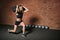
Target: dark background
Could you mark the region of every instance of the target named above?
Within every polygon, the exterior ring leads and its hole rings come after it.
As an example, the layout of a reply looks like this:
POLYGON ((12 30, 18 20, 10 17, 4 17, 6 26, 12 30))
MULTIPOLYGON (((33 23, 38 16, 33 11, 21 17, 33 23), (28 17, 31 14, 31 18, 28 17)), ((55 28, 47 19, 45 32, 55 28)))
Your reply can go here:
POLYGON ((0 0, 0 24, 2 24, 13 25, 15 23, 16 17, 16 16, 12 10, 12 8, 14 5, 21 4, 25 6, 29 9, 29 12, 26 12, 23 17, 23 20, 25 24, 29 24, 42 25, 48 26, 52 29, 60 29, 60 0, 0 0))

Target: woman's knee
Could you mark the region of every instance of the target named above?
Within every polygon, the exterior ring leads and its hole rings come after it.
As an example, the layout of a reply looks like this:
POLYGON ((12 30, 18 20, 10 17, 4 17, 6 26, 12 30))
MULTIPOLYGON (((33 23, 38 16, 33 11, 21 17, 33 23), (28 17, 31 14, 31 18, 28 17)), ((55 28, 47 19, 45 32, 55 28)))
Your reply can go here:
POLYGON ((22 21, 21 24, 22 26, 26 26, 25 25, 22 21))

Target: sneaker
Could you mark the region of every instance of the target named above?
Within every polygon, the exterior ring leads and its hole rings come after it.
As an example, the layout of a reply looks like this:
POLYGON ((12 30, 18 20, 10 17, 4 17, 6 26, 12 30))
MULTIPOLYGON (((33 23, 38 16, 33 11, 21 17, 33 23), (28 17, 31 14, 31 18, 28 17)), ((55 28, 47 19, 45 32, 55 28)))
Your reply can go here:
POLYGON ((10 32, 10 29, 8 29, 9 34, 10 33, 17 34, 16 32, 10 32))
POLYGON ((8 33, 9 31, 11 29, 8 29, 8 33))
POLYGON ((25 34, 21 34, 23 35, 21 36, 25 38, 27 36, 25 34))

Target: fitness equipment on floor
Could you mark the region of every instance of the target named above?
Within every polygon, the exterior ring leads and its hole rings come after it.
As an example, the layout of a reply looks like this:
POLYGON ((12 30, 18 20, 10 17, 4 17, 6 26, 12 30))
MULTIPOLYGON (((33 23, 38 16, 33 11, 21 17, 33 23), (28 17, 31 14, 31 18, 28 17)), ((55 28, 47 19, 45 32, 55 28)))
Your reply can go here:
MULTIPOLYGON (((38 25, 25 25, 26 29, 25 27, 26 30, 31 30, 33 28, 45 29, 46 29, 46 30, 50 28, 48 26, 38 25)), ((22 32, 22 26, 18 26, 16 32, 13 34, 18 34, 22 32)), ((10 33, 12 33, 11 31, 10 33)))

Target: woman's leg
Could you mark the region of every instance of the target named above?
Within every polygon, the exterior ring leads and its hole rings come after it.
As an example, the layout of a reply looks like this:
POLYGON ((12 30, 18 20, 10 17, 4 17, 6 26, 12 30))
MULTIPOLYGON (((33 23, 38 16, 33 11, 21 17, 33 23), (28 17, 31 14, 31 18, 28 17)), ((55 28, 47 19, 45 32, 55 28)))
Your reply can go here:
POLYGON ((22 21, 20 24, 23 28, 22 29, 22 33, 25 34, 25 25, 22 21))
POLYGON ((17 26, 18 25, 14 25, 14 29, 10 30, 9 28, 9 32, 16 32, 17 26))
POLYGON ((16 32, 17 27, 20 23, 20 18, 17 18, 17 21, 15 22, 14 29, 8 31, 11 32, 16 32))
POLYGON ((25 25, 22 21, 20 24, 20 26, 24 27, 22 29, 22 37, 26 38, 24 37, 26 37, 25 30, 25 25))

